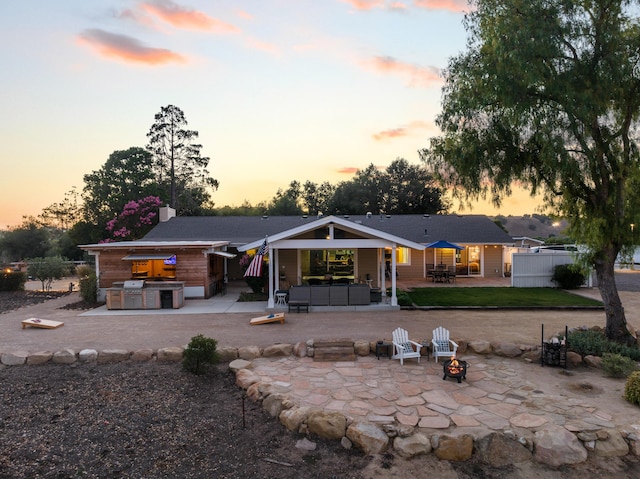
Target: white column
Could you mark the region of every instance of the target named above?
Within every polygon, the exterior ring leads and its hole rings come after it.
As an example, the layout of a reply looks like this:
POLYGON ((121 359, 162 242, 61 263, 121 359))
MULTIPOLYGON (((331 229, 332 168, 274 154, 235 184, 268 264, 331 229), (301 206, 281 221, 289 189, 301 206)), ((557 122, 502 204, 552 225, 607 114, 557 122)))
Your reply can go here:
POLYGON ((269 270, 268 293, 268 303, 267 308, 274 308, 274 261, 274 251, 270 244, 268 247, 269 260, 268 264, 269 270))
POLYGON ((391 288, 392 292, 391 299, 391 306, 397 306, 396 283, 396 267, 397 269, 396 259, 397 247, 395 242, 392 247, 391 262, 391 288))

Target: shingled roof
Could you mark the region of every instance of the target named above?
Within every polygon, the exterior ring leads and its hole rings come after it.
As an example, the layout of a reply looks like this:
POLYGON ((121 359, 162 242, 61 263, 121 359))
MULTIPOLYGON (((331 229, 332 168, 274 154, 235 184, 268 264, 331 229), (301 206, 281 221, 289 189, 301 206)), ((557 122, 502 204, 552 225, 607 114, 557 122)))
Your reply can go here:
MULTIPOLYGON (((340 218, 359 224, 421 244, 427 244, 441 239, 456 243, 477 244, 513 244, 513 239, 490 219, 483 215, 349 215, 340 218)), ((175 217, 159 224, 144 237, 144 241, 228 241, 231 246, 239 246, 316 221, 316 216, 210 216, 208 217, 175 217)))

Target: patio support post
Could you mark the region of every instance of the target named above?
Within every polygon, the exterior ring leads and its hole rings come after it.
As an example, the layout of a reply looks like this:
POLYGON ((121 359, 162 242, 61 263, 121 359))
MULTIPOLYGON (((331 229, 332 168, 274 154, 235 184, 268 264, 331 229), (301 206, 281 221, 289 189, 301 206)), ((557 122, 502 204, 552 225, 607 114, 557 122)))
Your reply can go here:
POLYGON ((269 292, 267 308, 274 308, 274 264, 277 260, 277 258, 274 258, 274 250, 270 244, 269 244, 268 248, 268 252, 270 260, 268 263, 269 271, 269 275, 268 288, 269 292))
POLYGON ((379 267, 378 271, 378 275, 380 279, 381 290, 383 297, 386 297, 386 283, 385 266, 386 268, 385 261, 385 252, 384 248, 378 248, 378 263, 379 267))
POLYGON ((391 292, 392 290, 391 299, 391 306, 397 306, 396 283, 397 265, 396 261, 397 245, 394 243, 392 247, 391 262, 391 292))

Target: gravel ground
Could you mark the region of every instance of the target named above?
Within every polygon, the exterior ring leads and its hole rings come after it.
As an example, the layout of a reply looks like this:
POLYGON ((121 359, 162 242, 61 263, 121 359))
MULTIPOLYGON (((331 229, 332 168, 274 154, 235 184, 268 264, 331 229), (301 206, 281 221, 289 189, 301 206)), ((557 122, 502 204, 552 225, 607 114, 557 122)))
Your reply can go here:
MULTIPOLYGON (((500 468, 491 468, 474 460, 460 463, 441 462, 432 454, 407 460, 388 454, 372 457, 355 450, 344 449, 338 441, 324 441, 309 437, 316 448, 310 451, 297 447, 304 435, 289 432, 257 404, 243 397, 243 391, 235 385, 235 377, 223 364, 201 377, 183 372, 179 364, 125 362, 116 364, 94 364, 0 367, 0 479, 45 478, 216 478, 269 479, 273 478, 376 479, 437 477, 444 479, 490 478, 495 479, 583 479, 589 477, 624 479, 636 478, 640 465, 636 457, 592 459, 577 466, 554 470, 532 462, 500 468)), ((9 294, 0 292, 0 313, 68 293, 9 294)))

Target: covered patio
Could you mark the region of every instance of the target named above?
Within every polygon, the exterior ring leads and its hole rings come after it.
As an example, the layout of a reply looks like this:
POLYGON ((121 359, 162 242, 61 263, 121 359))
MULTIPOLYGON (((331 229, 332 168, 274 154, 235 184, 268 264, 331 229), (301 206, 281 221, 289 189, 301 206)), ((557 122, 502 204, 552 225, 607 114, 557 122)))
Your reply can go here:
MULTIPOLYGON (((376 288, 382 295, 386 295, 387 288, 391 287, 390 305, 397 308, 397 259, 400 247, 422 252, 426 246, 415 242, 335 216, 329 216, 320 218, 304 225, 272 235, 267 238, 269 278, 268 291, 268 308, 274 308, 276 301, 276 291, 285 290, 302 285, 317 286, 339 284, 350 285, 361 284, 370 289, 376 288)), ((255 250, 261 246, 264 238, 238 247, 238 251, 245 252, 255 250)))

